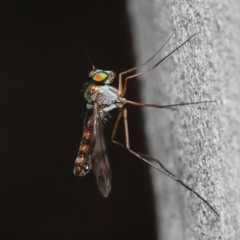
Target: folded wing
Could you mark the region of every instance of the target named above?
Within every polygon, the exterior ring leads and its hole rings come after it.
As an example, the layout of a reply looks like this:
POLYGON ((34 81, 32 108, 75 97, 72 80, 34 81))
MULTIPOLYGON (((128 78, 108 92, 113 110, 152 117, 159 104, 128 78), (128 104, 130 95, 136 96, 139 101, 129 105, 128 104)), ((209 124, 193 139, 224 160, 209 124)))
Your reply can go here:
POLYGON ((91 160, 92 160, 92 168, 97 181, 98 186, 99 190, 103 196, 104 197, 108 197, 109 193, 111 189, 111 172, 108 158, 106 150, 106 146, 103 133, 102 122, 102 118, 100 114, 100 110, 98 107, 94 106, 94 110, 95 122, 94 120, 93 138, 95 143, 91 160))

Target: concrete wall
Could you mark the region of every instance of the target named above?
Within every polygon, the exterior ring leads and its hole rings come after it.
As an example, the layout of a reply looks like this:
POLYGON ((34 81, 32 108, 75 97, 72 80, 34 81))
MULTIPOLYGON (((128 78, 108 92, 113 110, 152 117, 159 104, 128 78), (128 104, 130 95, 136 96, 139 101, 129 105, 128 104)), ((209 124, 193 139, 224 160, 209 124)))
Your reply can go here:
POLYGON ((145 130, 150 155, 162 161, 165 166, 198 192, 202 196, 221 214, 219 219, 203 202, 176 182, 153 169, 150 168, 155 195, 155 209, 159 239, 240 239, 240 194, 238 185, 240 173, 240 119, 239 115, 240 85, 240 14, 239 16, 240 2, 236 0, 228 1, 198 1, 128 0, 128 7, 134 43, 134 49, 138 65, 142 63, 155 53, 171 33, 175 33, 163 51, 148 66, 152 65, 183 42, 194 33, 198 33, 194 38, 155 69, 135 80, 141 82, 141 90, 142 102, 159 104, 163 105, 176 103, 214 100, 218 103, 202 104, 176 108, 172 110, 144 109, 145 121, 145 130))

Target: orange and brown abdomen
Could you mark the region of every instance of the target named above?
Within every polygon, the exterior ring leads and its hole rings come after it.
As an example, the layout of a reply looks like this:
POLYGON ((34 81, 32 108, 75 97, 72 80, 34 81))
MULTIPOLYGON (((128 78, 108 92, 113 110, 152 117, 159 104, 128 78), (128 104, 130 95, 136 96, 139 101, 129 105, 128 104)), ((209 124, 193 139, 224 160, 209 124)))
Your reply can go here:
POLYGON ((83 136, 80 144, 79 151, 77 157, 75 161, 74 170, 73 169, 74 175, 80 176, 84 176, 88 173, 91 168, 91 164, 89 161, 89 156, 91 149, 89 148, 91 148, 90 144, 92 139, 93 133, 94 118, 95 117, 91 116, 88 121, 83 133, 83 136))

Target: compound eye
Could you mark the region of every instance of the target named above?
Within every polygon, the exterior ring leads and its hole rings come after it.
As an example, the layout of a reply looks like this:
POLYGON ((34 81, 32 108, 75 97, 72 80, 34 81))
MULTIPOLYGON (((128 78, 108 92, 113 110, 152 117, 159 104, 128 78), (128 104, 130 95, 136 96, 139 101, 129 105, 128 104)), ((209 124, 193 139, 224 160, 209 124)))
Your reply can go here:
POLYGON ((97 72, 92 78, 93 80, 97 82, 101 82, 106 80, 110 77, 109 76, 106 72, 102 71, 103 72, 97 72))

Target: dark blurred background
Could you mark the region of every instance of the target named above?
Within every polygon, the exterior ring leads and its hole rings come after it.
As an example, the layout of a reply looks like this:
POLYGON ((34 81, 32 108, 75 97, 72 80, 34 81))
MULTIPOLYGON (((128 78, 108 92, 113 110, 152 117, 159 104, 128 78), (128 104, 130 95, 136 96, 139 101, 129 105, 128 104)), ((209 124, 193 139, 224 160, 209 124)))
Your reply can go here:
MULTIPOLYGON (((88 80, 87 76, 92 66, 80 46, 90 55, 97 68, 113 70, 120 72, 134 66, 131 36, 125 1, 89 1, 45 0, 47 1, 9 1, 1 4, 1 15, 4 25, 1 33, 3 62, 1 68, 1 161, 0 159, 2 196, 1 207, 1 239, 121 239, 156 239, 152 192, 148 170, 148 166, 121 148, 111 143, 110 137, 117 111, 111 113, 111 118, 104 128, 112 172, 112 191, 106 200, 99 193, 93 172, 82 178, 75 177, 72 172, 82 133, 84 106, 81 97, 81 86, 88 80)), ((139 109, 129 107, 130 133, 132 148, 142 152, 147 151, 143 131, 143 121, 139 109)), ((139 100, 138 80, 130 82, 127 96, 132 100, 139 100)), ((121 128, 117 139, 123 139, 121 128)))

